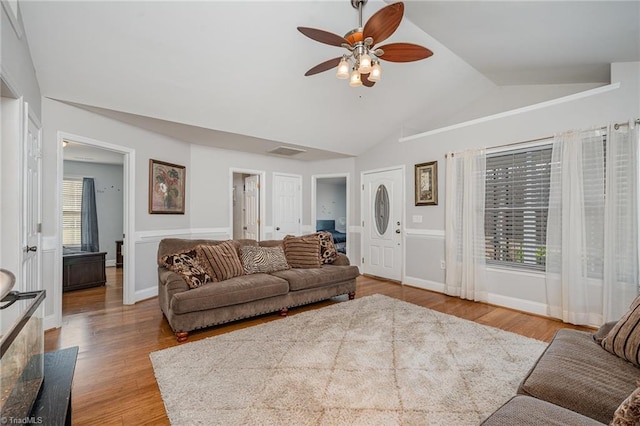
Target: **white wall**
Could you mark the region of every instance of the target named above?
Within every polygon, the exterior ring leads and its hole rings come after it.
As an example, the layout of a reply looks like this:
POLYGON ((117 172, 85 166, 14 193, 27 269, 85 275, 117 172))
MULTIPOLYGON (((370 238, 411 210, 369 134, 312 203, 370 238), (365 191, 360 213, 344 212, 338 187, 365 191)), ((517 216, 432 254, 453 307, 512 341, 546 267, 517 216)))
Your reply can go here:
POLYGON ((0 40, 0 68, 2 76, 11 86, 19 92, 18 97, 23 96, 25 101, 29 103, 29 108, 38 119, 42 118, 41 111, 41 95, 32 60, 27 39, 24 35, 24 30, 20 14, 17 22, 12 22, 6 12, 5 5, 1 5, 0 40), (14 27, 15 24, 18 28, 17 33, 14 27))
MULTIPOLYGON (((394 165, 405 165, 407 172, 406 180, 405 231, 406 250, 404 283, 441 291, 444 280, 444 271, 439 268, 439 260, 444 260, 445 184, 444 154, 450 151, 460 151, 474 147, 489 147, 551 136, 557 132, 573 129, 582 129, 640 117, 640 63, 621 63, 612 65, 612 83, 620 82, 620 89, 526 112, 426 136, 413 141, 399 142, 396 134, 356 159, 357 177, 363 171, 394 165), (414 186, 413 170, 416 163, 438 160, 438 178, 439 204, 435 206, 415 206, 413 198, 414 186), (422 216, 422 223, 411 223, 414 215, 422 216)), ((546 314, 546 298, 543 274, 525 273, 502 269, 490 269, 488 274, 490 302, 541 314, 546 314)), ((359 191, 355 191, 351 204, 358 217, 360 204, 359 191)), ((492 93, 488 115, 495 113, 494 106, 496 102, 492 93)), ((540 90, 539 86, 533 86, 530 91, 540 90)), ((481 105, 481 101, 476 103, 476 108, 481 105)))
POLYGON ((116 240, 122 240, 123 232, 123 165, 106 164, 72 161, 64 161, 63 167, 64 171, 64 177, 93 177, 96 191, 96 204, 98 220, 100 251, 106 251, 107 266, 114 266, 116 258, 116 240))

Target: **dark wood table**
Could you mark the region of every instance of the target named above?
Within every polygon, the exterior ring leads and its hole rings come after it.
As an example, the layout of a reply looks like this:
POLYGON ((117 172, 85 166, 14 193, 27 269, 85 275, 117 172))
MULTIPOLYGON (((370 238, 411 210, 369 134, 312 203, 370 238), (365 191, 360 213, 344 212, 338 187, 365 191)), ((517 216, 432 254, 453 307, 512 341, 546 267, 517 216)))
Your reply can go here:
POLYGON ((44 378, 39 395, 35 401, 30 416, 33 420, 35 424, 50 425, 70 426, 72 418, 72 385, 78 351, 78 346, 72 347, 44 354, 44 378))

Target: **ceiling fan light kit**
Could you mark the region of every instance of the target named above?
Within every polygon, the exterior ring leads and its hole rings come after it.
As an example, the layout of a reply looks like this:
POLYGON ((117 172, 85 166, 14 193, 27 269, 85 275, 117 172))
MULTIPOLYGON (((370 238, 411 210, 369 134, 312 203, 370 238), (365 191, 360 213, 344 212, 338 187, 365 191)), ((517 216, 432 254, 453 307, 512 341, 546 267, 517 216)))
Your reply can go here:
POLYGON ((428 58, 433 55, 432 51, 424 47, 409 43, 393 43, 378 47, 374 46, 385 40, 395 32, 401 22, 404 11, 404 4, 399 2, 388 5, 381 9, 372 16, 363 27, 362 22, 362 9, 368 0, 350 0, 352 6, 358 10, 358 27, 346 33, 344 37, 323 30, 306 27, 298 27, 299 31, 306 36, 318 42, 347 49, 349 52, 340 57, 331 59, 317 65, 306 72, 305 76, 314 75, 336 67, 336 78, 341 79, 349 79, 349 86, 354 87, 364 86, 371 87, 382 78, 382 69, 379 60, 385 60, 391 62, 410 62, 428 58))

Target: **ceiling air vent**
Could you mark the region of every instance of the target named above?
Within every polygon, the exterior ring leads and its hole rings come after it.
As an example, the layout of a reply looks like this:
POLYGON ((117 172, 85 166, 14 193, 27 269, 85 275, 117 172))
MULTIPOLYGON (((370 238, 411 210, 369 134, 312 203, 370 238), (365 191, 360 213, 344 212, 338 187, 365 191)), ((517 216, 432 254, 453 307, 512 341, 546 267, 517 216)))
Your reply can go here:
POLYGON ((287 147, 284 146, 280 146, 276 148, 269 151, 267 152, 269 153, 279 155, 287 156, 291 156, 306 152, 306 150, 297 148, 287 147))

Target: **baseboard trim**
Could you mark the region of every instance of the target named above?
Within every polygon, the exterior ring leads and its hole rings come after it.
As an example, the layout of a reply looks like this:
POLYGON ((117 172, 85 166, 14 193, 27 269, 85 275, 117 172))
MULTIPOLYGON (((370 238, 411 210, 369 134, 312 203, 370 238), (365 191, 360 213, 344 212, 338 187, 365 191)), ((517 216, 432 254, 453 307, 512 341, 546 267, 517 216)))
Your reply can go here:
POLYGON ((444 283, 434 282, 435 281, 426 280, 414 277, 405 276, 403 281, 403 285, 406 285, 423 289, 437 292, 444 293, 444 283))
POLYGON ((489 293, 487 297, 487 302, 493 305, 496 305, 541 316, 548 317, 547 305, 543 303, 525 300, 497 294, 489 293))
POLYGON ((108 267, 115 267, 116 265, 116 260, 114 259, 110 260, 105 260, 105 266, 108 267))

